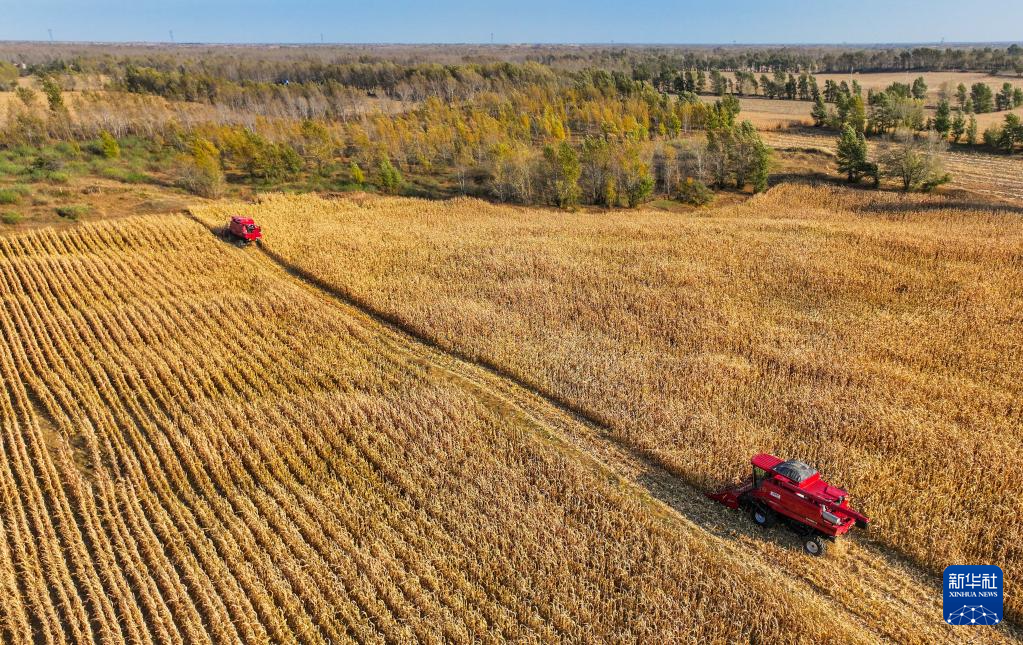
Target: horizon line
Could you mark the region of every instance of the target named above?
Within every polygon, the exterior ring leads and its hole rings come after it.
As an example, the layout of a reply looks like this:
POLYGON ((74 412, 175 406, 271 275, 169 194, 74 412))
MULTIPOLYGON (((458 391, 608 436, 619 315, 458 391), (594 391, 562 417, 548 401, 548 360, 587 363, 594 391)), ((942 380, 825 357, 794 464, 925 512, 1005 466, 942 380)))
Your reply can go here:
POLYGON ((139 45, 180 47, 191 46, 305 46, 309 47, 416 46, 455 47, 459 46, 502 47, 554 46, 575 47, 900 47, 921 46, 944 47, 983 46, 1002 46, 1023 45, 1023 41, 889 41, 823 42, 657 42, 596 41, 588 42, 542 41, 501 42, 481 41, 343 41, 333 42, 311 41, 179 41, 143 40, 63 40, 33 39, 0 39, 0 45, 19 44, 64 45, 139 45))

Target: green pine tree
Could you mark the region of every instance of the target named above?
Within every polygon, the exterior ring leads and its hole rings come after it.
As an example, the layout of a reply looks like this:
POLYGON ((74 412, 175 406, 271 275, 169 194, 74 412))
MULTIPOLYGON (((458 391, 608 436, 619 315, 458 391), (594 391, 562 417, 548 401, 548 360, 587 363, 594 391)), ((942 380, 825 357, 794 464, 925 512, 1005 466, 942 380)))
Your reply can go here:
POLYGON ((99 148, 102 155, 107 159, 120 157, 121 150, 117 141, 108 131, 104 130, 100 134, 99 148))
POLYGON ((365 174, 364 172, 356 161, 352 161, 349 166, 349 172, 352 182, 356 184, 361 185, 365 183, 365 174))
POLYGON ((959 143, 966 131, 966 122, 964 114, 961 110, 957 110, 955 116, 952 121, 951 128, 951 134, 953 142, 959 143))
POLYGON ((64 105, 60 86, 49 76, 44 76, 41 80, 42 87, 47 99, 50 110, 54 112, 59 112, 64 109, 64 105))
POLYGON ((383 191, 390 194, 396 194, 402 182, 402 177, 398 169, 393 166, 389 159, 385 158, 380 163, 378 175, 378 182, 383 191))
POLYGON ((977 144, 978 128, 976 117, 971 113, 966 130, 966 135, 967 143, 971 145, 977 144))
POLYGON ((838 144, 837 156, 839 172, 846 174, 848 183, 858 183, 867 166, 867 145, 864 135, 856 130, 849 124, 844 124, 838 144))
POLYGON ((811 113, 814 120, 814 127, 822 127, 827 120, 828 114, 822 95, 819 92, 815 99, 814 105, 811 113))
POLYGON ((933 124, 935 131, 944 138, 948 136, 952 126, 951 117, 951 109, 948 101, 943 99, 939 102, 933 124))
POLYGON ((923 100, 926 98, 928 87, 922 75, 914 80, 911 87, 911 94, 914 99, 923 100))

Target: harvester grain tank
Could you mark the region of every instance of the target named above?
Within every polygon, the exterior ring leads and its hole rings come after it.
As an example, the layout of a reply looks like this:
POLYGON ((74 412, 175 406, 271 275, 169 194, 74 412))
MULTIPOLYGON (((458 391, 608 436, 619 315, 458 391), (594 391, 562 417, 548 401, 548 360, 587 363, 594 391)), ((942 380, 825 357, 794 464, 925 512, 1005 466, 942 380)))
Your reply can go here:
POLYGON ((739 485, 707 495, 730 508, 747 510, 755 523, 767 528, 780 522, 798 534, 803 542, 803 548, 810 555, 819 556, 824 554, 827 543, 849 532, 853 527, 866 528, 871 520, 850 506, 847 492, 825 482, 814 468, 800 461, 792 460, 784 461, 770 454, 757 454, 751 460, 753 471, 751 479, 739 485))
POLYGON ((262 239, 262 234, 261 229, 251 217, 233 216, 230 221, 227 230, 230 237, 242 244, 248 244, 262 239))

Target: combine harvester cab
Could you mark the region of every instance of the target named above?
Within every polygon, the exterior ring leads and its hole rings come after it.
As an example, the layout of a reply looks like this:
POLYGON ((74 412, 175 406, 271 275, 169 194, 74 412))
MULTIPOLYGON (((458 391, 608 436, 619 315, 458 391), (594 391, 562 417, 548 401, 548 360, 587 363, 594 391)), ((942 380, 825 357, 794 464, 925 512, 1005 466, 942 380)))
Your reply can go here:
POLYGON ((262 239, 261 227, 256 224, 252 218, 239 216, 233 216, 230 221, 228 227, 228 232, 230 237, 242 244, 248 244, 262 239))
POLYGON ((785 461, 768 454, 757 454, 751 460, 753 474, 751 479, 737 486, 708 494, 709 497, 733 509, 749 510, 754 523, 766 528, 780 522, 786 525, 802 538, 804 550, 810 555, 819 556, 825 552, 826 543, 850 531, 853 527, 866 528, 870 520, 849 505, 847 492, 824 482, 816 470, 802 462, 794 460, 785 461))

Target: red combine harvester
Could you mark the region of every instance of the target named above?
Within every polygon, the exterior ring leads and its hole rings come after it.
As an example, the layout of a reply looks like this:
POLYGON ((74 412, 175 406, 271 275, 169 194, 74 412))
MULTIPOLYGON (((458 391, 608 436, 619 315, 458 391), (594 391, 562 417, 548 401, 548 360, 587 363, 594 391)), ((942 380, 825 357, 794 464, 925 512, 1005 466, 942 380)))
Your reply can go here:
POLYGON ((802 538, 804 550, 810 555, 819 556, 825 552, 826 542, 846 533, 854 527, 866 528, 870 520, 850 507, 846 491, 832 486, 821 479, 817 471, 805 463, 793 460, 785 461, 768 454, 758 454, 751 459, 753 475, 751 480, 737 486, 706 495, 733 509, 742 508, 749 511, 754 522, 766 529, 778 522, 784 523, 802 538))
POLYGON ((229 236, 243 244, 247 244, 262 239, 261 228, 255 224, 253 218, 237 216, 233 216, 230 221, 228 229, 229 236))

